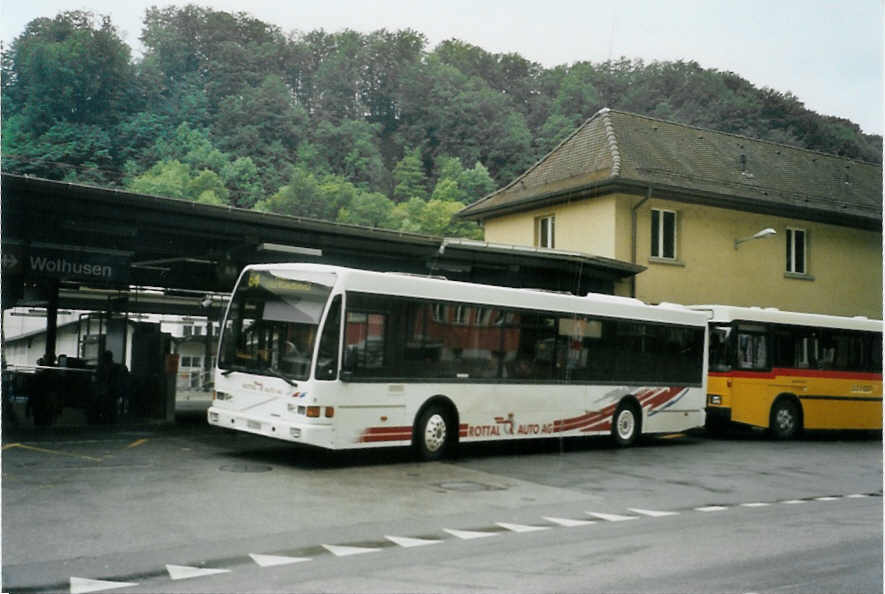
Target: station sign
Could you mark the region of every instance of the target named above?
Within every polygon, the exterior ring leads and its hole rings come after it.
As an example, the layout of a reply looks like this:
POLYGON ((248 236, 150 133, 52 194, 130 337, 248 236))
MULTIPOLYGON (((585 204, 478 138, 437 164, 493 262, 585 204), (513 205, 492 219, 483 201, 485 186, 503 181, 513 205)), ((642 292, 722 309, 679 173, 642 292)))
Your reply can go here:
POLYGON ((25 262, 25 256, 23 247, 20 243, 4 242, 0 248, 0 264, 2 264, 2 274, 7 275, 14 275, 16 276, 24 274, 25 262))
POLYGON ((31 278, 52 278, 73 281, 89 281, 104 284, 126 284, 129 280, 130 253, 99 248, 80 247, 32 243, 29 247, 27 255, 14 256, 24 258, 24 275, 31 278))

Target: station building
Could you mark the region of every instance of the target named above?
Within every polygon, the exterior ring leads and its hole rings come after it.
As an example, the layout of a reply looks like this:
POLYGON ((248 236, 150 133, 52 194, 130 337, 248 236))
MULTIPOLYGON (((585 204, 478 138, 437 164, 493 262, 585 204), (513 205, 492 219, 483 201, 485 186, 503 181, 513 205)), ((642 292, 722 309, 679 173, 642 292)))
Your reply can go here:
POLYGON ((645 266, 648 270, 619 282, 615 292, 651 302, 704 303, 768 307, 815 313, 882 318, 882 169, 879 165, 604 108, 586 121, 551 152, 510 183, 460 211, 460 217, 481 222, 488 241, 580 251, 645 266))

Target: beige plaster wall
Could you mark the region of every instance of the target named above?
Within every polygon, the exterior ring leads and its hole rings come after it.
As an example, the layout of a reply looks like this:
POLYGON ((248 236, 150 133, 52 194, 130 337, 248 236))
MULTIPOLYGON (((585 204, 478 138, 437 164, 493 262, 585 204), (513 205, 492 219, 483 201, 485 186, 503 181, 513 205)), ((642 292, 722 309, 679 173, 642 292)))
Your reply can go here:
POLYGON ((671 301, 679 303, 718 303, 746 306, 776 307, 787 310, 840 315, 863 315, 876 318, 882 318, 882 246, 880 233, 793 219, 652 199, 640 208, 637 219, 637 263, 649 267, 636 278, 637 297, 647 301, 671 301), (650 258, 650 209, 656 207, 677 210, 677 258, 674 264, 650 258), (807 278, 794 278, 786 273, 786 227, 803 228, 807 233, 807 278), (776 236, 744 242, 735 250, 734 239, 748 237, 766 227, 773 227, 777 232, 776 236))
MULTIPOLYGON (((861 315, 882 319, 882 233, 825 224, 656 199, 652 198, 637 209, 636 262, 649 269, 636 276, 636 297, 651 302, 669 301, 686 304, 714 303, 776 307, 787 310, 844 315, 861 315), (650 259, 650 208, 663 208, 677 211, 677 259, 673 262, 650 259), (793 278, 785 273, 786 227, 804 228, 808 234, 807 278, 793 278), (733 240, 749 236, 766 227, 775 228, 777 236, 742 243, 736 251, 733 240)), ((555 248, 632 261, 631 234, 631 210, 643 197, 626 195, 609 195, 500 217, 485 222, 485 240, 492 242, 534 245, 534 219, 540 216, 555 215, 555 248)), ((630 295, 630 281, 616 284, 616 294, 630 295)))

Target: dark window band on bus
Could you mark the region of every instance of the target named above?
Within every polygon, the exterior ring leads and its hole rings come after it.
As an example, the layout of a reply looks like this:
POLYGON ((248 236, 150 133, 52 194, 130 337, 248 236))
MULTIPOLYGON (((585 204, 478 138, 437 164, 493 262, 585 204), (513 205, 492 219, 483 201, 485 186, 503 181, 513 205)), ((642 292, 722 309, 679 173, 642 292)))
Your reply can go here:
POLYGON ((732 324, 715 324, 711 329, 710 354, 709 365, 711 371, 726 371, 732 368, 740 370, 763 371, 774 368, 785 369, 882 373, 882 332, 850 330, 778 324, 749 324, 738 322, 732 324))
POLYGON ((706 331, 701 327, 596 317, 580 314, 515 309, 479 304, 418 299, 349 292, 345 320, 345 358, 355 378, 371 381, 393 380, 426 381, 441 380, 487 382, 533 383, 702 385, 702 350, 706 331))

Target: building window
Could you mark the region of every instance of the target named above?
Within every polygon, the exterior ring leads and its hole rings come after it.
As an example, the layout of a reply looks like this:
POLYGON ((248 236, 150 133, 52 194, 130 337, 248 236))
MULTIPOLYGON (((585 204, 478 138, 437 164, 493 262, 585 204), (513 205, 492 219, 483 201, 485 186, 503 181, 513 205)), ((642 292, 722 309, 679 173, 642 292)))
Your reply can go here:
POLYGON ((672 259, 676 259, 676 211, 657 209, 651 209, 651 256, 657 258, 672 259))
POLYGON ((183 336, 185 337, 189 337, 193 335, 194 327, 191 325, 187 325, 183 326, 183 336))
POLYGON ((803 229, 788 228, 786 231, 786 271, 790 273, 799 274, 807 274, 807 260, 806 256, 807 248, 807 232, 803 229))
POLYGON ((536 247, 549 248, 555 248, 554 237, 554 215, 540 217, 535 219, 535 243, 536 247))

